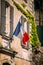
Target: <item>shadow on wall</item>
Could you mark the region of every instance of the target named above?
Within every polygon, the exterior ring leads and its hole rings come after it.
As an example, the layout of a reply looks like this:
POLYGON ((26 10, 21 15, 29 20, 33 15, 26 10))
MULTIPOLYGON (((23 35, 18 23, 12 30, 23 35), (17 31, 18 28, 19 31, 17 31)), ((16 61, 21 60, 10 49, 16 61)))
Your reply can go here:
POLYGON ((39 39, 41 43, 41 46, 43 46, 43 26, 37 26, 37 31, 39 39))
POLYGON ((4 63, 2 64, 4 65, 10 65, 10 64, 6 62, 4 63))

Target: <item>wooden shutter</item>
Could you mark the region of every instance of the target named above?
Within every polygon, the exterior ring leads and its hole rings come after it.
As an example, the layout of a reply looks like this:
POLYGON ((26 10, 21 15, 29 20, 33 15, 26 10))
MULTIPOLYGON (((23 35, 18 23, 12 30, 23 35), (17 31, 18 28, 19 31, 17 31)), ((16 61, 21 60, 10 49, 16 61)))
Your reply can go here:
POLYGON ((1 33, 1 0, 0 1, 0 35, 1 33))
POLYGON ((10 7, 10 38, 12 38, 13 32, 13 19, 14 15, 13 17, 14 11, 14 9, 11 5, 10 7))
POLYGON ((5 32, 5 27, 6 15, 5 3, 5 0, 1 0, 1 34, 4 35, 5 34, 4 30, 5 32))

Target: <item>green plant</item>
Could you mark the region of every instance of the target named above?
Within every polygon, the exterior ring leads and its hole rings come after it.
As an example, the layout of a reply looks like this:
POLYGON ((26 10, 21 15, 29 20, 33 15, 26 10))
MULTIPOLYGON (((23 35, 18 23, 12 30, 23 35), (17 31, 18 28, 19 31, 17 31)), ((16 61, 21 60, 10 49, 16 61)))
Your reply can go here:
POLYGON ((30 21, 33 17, 30 12, 29 12, 26 10, 18 3, 14 0, 14 3, 18 10, 21 11, 22 14, 24 14, 28 21, 28 18, 30 23, 32 21, 30 21))
POLYGON ((31 36, 31 42, 32 46, 35 46, 39 43, 38 38, 37 30, 36 25, 34 20, 32 21, 32 25, 31 36))

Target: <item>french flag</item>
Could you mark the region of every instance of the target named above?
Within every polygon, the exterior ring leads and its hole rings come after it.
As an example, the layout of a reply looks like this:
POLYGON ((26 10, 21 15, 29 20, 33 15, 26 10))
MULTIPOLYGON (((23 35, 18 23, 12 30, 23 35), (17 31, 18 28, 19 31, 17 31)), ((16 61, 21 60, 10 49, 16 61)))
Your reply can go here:
POLYGON ((21 22, 19 21, 13 34, 14 35, 20 38, 24 46, 25 44, 26 46, 26 42, 30 39, 30 37, 26 31, 25 33, 23 26, 21 22), (21 39, 20 37, 21 35, 21 39))

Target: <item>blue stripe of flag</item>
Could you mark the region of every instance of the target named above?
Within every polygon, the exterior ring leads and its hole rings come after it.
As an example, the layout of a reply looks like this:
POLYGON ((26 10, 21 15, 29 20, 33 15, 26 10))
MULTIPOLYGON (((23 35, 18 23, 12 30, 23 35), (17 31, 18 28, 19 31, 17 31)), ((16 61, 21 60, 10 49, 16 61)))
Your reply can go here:
POLYGON ((20 28, 22 24, 19 22, 21 21, 19 21, 13 34, 13 35, 18 36, 19 32, 20 32, 20 28))

